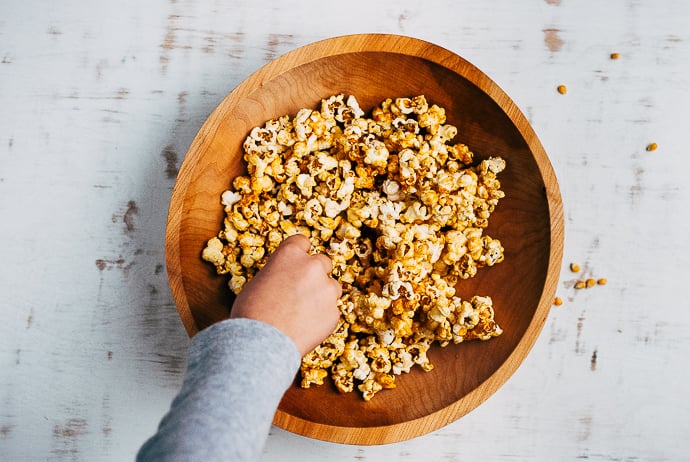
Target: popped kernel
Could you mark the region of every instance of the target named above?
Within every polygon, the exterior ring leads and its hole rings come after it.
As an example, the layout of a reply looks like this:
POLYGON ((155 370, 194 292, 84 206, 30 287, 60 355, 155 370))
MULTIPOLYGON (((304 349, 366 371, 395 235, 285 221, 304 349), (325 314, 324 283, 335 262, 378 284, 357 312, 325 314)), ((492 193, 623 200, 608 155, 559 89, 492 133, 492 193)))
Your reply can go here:
POLYGON ((447 123, 445 109, 429 102, 422 96, 384 99, 366 118, 355 97, 338 94, 322 100, 320 110, 300 109, 294 117, 283 116, 251 130, 243 145, 248 174, 233 179, 232 188, 220 195, 225 217, 222 230, 207 242, 201 257, 214 265, 219 274, 229 274, 228 286, 236 295, 265 264, 269 256, 287 236, 300 233, 311 239, 313 251, 328 254, 333 264, 332 276, 344 287, 337 304, 342 317, 335 331, 301 361, 301 387, 321 385, 328 376, 342 394, 358 390, 364 400, 371 400, 379 391, 396 388, 395 378, 415 366, 430 372, 434 367, 426 353, 433 344, 445 346, 475 339, 488 340, 503 333, 494 318, 493 300, 485 295, 462 299, 454 293, 457 282, 474 276, 479 269, 503 262, 505 251, 500 241, 485 234, 489 219, 503 194, 498 176, 507 166, 501 157, 489 157, 475 163, 473 153, 465 143, 451 144, 458 128, 447 123))

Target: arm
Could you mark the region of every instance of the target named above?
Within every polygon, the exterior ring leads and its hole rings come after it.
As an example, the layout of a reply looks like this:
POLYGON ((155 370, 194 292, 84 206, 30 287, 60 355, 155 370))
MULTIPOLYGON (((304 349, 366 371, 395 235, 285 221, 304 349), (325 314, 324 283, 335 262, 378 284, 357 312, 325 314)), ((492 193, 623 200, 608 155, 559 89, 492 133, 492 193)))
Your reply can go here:
POLYGON ((185 380, 168 413, 160 423, 158 431, 141 449, 137 459, 141 461, 177 460, 181 461, 256 460, 260 454, 276 408, 283 394, 292 381, 300 363, 300 354, 291 340, 275 328, 264 323, 249 319, 230 319, 214 325, 197 334, 192 341, 185 380))
POLYGON ((214 325, 196 335, 192 341, 187 372, 181 391, 174 400, 168 413, 161 422, 157 433, 145 443, 138 455, 139 461, 180 460, 257 460, 268 433, 275 410, 283 394, 293 380, 302 356, 310 351, 332 332, 339 318, 335 302, 342 292, 337 283, 327 276, 331 269, 330 259, 323 255, 308 255, 309 241, 302 236, 293 236, 285 241, 269 259, 267 265, 247 284, 234 303, 230 319, 214 325))

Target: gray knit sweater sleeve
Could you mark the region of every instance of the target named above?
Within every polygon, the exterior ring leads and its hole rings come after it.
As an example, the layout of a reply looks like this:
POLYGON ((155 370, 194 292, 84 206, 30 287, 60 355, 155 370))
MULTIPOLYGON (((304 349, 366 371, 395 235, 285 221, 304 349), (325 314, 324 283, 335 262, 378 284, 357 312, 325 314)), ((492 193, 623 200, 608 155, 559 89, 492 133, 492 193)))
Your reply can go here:
POLYGON ((258 321, 247 319, 233 319, 218 323, 200 332, 192 339, 186 375, 181 390, 173 401, 170 409, 160 423, 157 433, 144 444, 137 457, 137 461, 250 461, 259 459, 276 409, 284 393, 294 379, 300 364, 300 355, 292 340, 276 328, 258 321))

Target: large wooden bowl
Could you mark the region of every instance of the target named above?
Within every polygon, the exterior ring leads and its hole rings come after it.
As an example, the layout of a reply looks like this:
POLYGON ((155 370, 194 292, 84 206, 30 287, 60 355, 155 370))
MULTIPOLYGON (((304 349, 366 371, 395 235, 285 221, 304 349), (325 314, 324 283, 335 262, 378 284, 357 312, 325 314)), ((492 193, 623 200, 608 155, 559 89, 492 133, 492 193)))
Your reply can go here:
POLYGON ((217 276, 212 266, 199 258, 207 240, 220 230, 224 211, 218 199, 234 177, 244 171, 240 146, 251 128, 285 114, 293 115, 302 107, 317 107, 321 99, 337 93, 354 94, 366 111, 387 97, 425 95, 429 101, 446 108, 448 121, 460 128, 456 140, 467 143, 478 158, 501 154, 507 161, 507 169, 499 176, 506 194, 491 217, 488 234, 503 241, 506 261, 494 267, 481 269, 476 277, 458 284, 459 296, 490 295, 494 301, 496 319, 505 333, 487 342, 474 341, 442 348, 433 346, 428 355, 437 368, 427 373, 418 368, 398 378, 398 389, 381 392, 370 402, 363 401, 358 393, 340 395, 331 384, 304 390, 296 384, 286 392, 273 422, 286 430, 318 439, 354 444, 381 444, 404 440, 433 431, 465 415, 493 394, 520 365, 537 338, 552 303, 559 274, 563 242, 562 205, 558 185, 546 153, 525 117, 511 100, 492 80, 460 56, 433 44, 402 36, 367 34, 328 39, 295 50, 267 64, 234 89, 212 113, 195 138, 185 158, 172 195, 166 238, 167 267, 172 291, 183 323, 190 336, 227 316, 232 299, 225 277, 217 276))

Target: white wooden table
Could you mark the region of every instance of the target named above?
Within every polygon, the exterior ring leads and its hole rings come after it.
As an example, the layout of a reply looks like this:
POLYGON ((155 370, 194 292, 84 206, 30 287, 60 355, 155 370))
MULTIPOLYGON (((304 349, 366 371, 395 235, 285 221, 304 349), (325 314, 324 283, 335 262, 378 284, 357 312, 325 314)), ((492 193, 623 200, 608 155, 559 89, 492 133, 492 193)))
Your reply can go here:
POLYGON ((690 268, 688 204, 690 200, 690 3, 684 0, 380 1, 291 1, 279 2, 160 0, 86 1, 0 0, 0 433, 0 461, 130 461, 143 441, 151 435, 180 385, 189 343, 171 299, 164 262, 164 229, 170 195, 180 163, 197 129, 226 93, 262 64, 291 49, 330 36, 362 32, 389 32, 426 39, 462 55, 493 78, 528 116, 551 158, 562 188, 566 221, 565 258, 558 292, 565 304, 553 308, 537 344, 516 374, 487 402, 462 419, 427 436, 388 446, 362 447, 317 442, 273 428, 265 450, 264 461, 572 460, 631 461, 689 460, 690 454, 690 304, 687 291, 690 268), (573 281, 580 277, 608 277, 608 285, 575 291, 573 281), (569 262, 579 262, 582 274, 570 273, 569 262), (559 83, 568 86, 565 96, 555 91, 559 83), (654 152, 645 149, 652 141, 659 145, 654 152))

